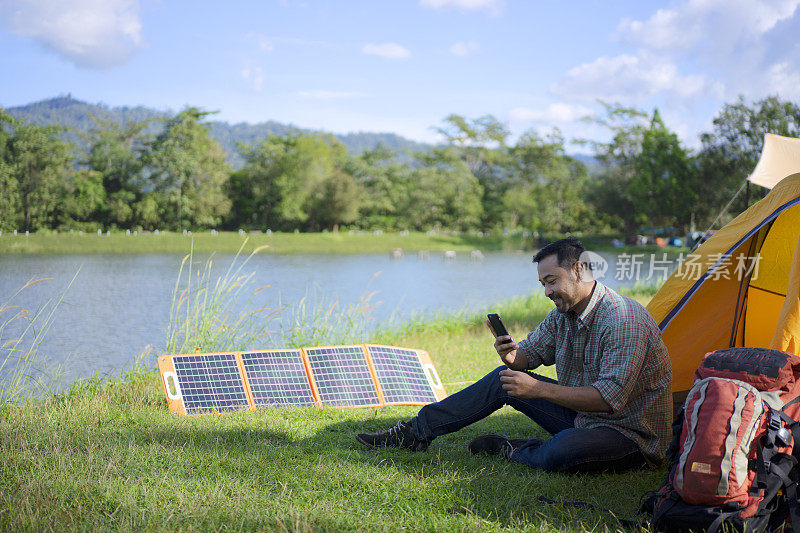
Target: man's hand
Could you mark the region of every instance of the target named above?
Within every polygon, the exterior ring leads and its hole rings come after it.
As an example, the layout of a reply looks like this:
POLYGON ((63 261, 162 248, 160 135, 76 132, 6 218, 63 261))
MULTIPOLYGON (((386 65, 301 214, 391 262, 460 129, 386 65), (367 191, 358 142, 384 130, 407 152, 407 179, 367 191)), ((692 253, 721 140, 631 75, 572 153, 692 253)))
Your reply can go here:
POLYGON ((505 368, 499 374, 503 389, 511 396, 526 399, 541 398, 576 411, 611 413, 614 411, 594 386, 569 387, 537 379, 528 373, 505 368))
POLYGON ((539 397, 539 390, 541 382, 530 375, 524 372, 508 369, 500 371, 500 379, 502 383, 502 387, 511 396, 528 399, 539 397))
POLYGON ((486 323, 495 338, 494 346, 502 361, 507 367, 518 370, 523 370, 527 368, 527 359, 523 357, 519 358, 517 356, 517 344, 513 341, 512 336, 508 335, 497 337, 490 323, 487 319, 486 323))

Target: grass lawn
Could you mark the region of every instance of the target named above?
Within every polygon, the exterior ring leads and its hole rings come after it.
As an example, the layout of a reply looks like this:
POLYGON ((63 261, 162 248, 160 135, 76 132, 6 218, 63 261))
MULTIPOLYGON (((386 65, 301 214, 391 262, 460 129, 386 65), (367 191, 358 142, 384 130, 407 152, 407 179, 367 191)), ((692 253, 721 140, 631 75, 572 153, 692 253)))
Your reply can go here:
MULTIPOLYGON (((123 232, 113 232, 109 234, 40 232, 27 235, 4 232, 0 237, 0 254, 83 254, 106 253, 132 254, 149 253, 188 253, 191 247, 198 253, 236 253, 246 239, 244 254, 264 245, 269 245, 262 253, 288 254, 314 254, 388 253, 398 247, 406 252, 451 250, 466 252, 474 250, 497 251, 531 250, 534 243, 520 234, 506 236, 469 234, 453 235, 440 233, 432 234, 413 232, 406 234, 391 232, 376 234, 372 232, 304 233, 240 234, 236 232, 218 232, 214 234, 205 231, 185 235, 173 232, 127 234, 123 232)), ((627 253, 688 252, 686 248, 660 248, 653 246, 613 248, 610 237, 588 236, 583 239, 589 249, 614 251, 627 253)))
MULTIPOLYGON (((43 401, 0 407, 0 531, 96 530, 211 531, 442 530, 495 531, 616 530, 620 527, 610 514, 541 503, 537 498, 589 502, 624 518, 632 518, 645 491, 658 487, 665 472, 654 471, 586 476, 546 474, 496 457, 471 456, 465 447, 471 438, 484 433, 545 437, 544 431, 508 407, 463 431, 437 439, 424 454, 393 449, 374 451, 362 447, 352 438, 359 431, 383 429, 415 414, 417 407, 350 409, 307 408, 273 409, 185 418, 169 413, 158 375, 150 370, 134 371, 120 381, 94 380, 43 401)), ((380 333, 370 340, 424 349, 429 352, 450 394, 500 364, 479 314, 459 313, 380 333)), ((552 305, 541 296, 511 300, 495 307, 515 337, 520 338, 540 321, 552 305)))
POLYGON ((449 235, 440 233, 430 235, 420 232, 375 234, 371 232, 305 233, 240 234, 236 232, 218 232, 214 234, 207 231, 187 235, 171 232, 128 234, 121 232, 113 232, 108 235, 51 232, 15 235, 4 233, 0 237, 0 254, 17 253, 41 254, 50 253, 66 254, 75 253, 188 253, 192 245, 197 253, 236 253, 247 238, 244 253, 248 253, 259 246, 270 246, 262 253, 290 254, 303 253, 339 254, 362 253, 387 253, 397 248, 408 251, 427 250, 486 251, 523 249, 526 245, 522 236, 480 236, 476 234, 449 235))

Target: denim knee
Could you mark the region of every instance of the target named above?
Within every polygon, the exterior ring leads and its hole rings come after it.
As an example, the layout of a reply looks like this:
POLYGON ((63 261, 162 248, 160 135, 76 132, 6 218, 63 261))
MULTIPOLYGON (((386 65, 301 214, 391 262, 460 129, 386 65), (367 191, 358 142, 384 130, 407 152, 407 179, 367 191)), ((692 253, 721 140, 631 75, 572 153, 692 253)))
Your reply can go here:
POLYGON ((600 427, 589 429, 572 428, 562 431, 540 445, 523 446, 513 452, 512 460, 542 470, 556 472, 577 472, 620 471, 632 468, 642 468, 645 464, 644 457, 636 443, 615 430, 607 427, 600 427))

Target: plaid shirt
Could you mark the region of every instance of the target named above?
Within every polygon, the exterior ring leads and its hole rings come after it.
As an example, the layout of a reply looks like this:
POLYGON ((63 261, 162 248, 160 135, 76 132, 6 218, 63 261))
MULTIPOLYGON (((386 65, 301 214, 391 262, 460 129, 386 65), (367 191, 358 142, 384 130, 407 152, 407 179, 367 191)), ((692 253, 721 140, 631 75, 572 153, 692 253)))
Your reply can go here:
POLYGON ((519 343, 517 350, 527 357, 529 370, 542 365, 556 365, 559 384, 573 387, 594 386, 613 410, 611 414, 579 412, 575 419, 575 428, 587 428, 606 426, 615 429, 636 442, 649 462, 656 465, 662 461, 671 437, 672 409, 671 386, 671 365, 657 325, 651 315, 639 303, 596 282, 591 298, 585 310, 578 317, 573 313, 562 314, 553 309, 535 330, 519 343))

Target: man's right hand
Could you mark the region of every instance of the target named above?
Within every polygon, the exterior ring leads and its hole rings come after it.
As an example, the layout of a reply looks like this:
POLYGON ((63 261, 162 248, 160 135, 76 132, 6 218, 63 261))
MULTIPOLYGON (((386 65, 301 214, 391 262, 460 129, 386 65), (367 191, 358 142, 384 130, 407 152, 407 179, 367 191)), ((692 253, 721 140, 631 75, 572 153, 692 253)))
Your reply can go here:
POLYGON ((515 370, 523 370, 527 369, 527 359, 523 357, 518 360, 517 353, 517 344, 513 341, 512 337, 508 335, 497 337, 489 321, 487 319, 486 323, 495 338, 494 346, 502 361, 508 368, 515 370))

